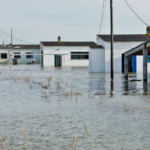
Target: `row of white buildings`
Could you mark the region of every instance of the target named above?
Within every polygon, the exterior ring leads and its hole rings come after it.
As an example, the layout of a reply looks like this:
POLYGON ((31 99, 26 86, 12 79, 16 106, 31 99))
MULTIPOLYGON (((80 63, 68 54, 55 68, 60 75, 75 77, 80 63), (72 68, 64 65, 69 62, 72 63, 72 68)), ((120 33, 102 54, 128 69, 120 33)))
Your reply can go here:
POLYGON ((0 45, 0 64, 9 64, 9 62, 12 63, 12 60, 17 60, 18 64, 32 64, 32 63, 34 60, 36 64, 40 64, 40 45, 6 45, 2 44, 4 45, 0 45))
MULTIPOLYGON (((18 64, 31 64, 34 60, 36 64, 40 64, 43 67, 89 67, 89 72, 110 72, 110 45, 111 39, 110 35, 96 35, 97 43, 93 42, 77 41, 79 42, 62 41, 60 36, 57 41, 42 41, 37 45, 13 45, 11 48, 10 45, 0 45, 0 63, 5 64, 9 63, 10 59, 16 59, 18 62, 18 64)), ((114 35, 114 71, 119 73, 124 72, 124 53, 137 46, 145 42, 150 40, 150 31, 148 26, 146 34, 134 34, 114 35)), ((131 55, 128 59, 128 72, 142 72, 143 70, 142 66, 143 62, 143 57, 139 56, 131 55)), ((149 55, 147 59, 149 67, 150 60, 149 55)))

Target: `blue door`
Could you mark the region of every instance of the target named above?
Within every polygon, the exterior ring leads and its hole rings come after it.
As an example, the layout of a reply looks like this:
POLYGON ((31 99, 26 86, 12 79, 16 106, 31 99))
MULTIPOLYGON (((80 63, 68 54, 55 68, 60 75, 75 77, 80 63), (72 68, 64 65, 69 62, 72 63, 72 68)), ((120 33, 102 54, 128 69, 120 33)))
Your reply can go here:
POLYGON ((137 72, 137 67, 136 63, 137 59, 136 56, 132 56, 132 61, 133 59, 132 63, 133 62, 132 68, 133 66, 132 70, 134 74, 135 73, 137 72))

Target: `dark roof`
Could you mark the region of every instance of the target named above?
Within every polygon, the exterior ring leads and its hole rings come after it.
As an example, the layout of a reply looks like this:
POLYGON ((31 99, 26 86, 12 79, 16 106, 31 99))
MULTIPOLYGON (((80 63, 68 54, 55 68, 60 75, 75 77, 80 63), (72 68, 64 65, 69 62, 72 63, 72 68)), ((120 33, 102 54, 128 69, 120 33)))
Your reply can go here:
POLYGON ((62 42, 42 42, 40 43, 44 46, 84 46, 95 47, 99 46, 94 42, 66 42, 60 41, 62 42))
POLYGON ((104 48, 104 47, 100 45, 96 45, 94 46, 88 46, 92 49, 95 49, 104 48))
POLYGON ((21 45, 17 44, 15 45, 10 46, 12 45, 3 45, 5 46, 1 45, 0 44, 0 49, 11 49, 13 46, 13 49, 40 49, 40 44, 38 45, 39 44, 35 45, 23 45, 19 44, 21 45))
MULTIPOLYGON (((144 42, 150 40, 150 36, 143 34, 126 34, 122 35, 114 35, 114 41, 117 42, 144 42)), ((96 35, 99 37, 103 40, 109 42, 111 42, 111 35, 96 35)))

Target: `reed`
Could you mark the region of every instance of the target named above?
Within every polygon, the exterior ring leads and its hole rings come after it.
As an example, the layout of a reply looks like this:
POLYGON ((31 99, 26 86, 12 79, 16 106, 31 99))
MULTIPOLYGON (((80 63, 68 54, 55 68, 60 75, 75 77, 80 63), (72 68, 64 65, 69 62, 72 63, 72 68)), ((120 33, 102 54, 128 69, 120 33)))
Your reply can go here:
POLYGON ((3 137, 0 137, 0 142, 1 140, 3 147, 6 149, 4 150, 8 150, 5 142, 2 138, 3 137))
MULTIPOLYGON (((22 132, 24 136, 25 144, 25 149, 27 150, 28 149, 27 144, 27 139, 25 129, 23 123, 22 124, 22 132)), ((22 144, 22 139, 21 142, 22 144)), ((21 148, 21 145, 20 146, 21 148)))
MULTIPOLYGON (((44 141, 42 140, 38 143, 33 146, 33 148, 28 147, 27 144, 29 141, 31 144, 32 140, 32 138, 41 128, 41 132, 44 128, 44 125, 41 125, 35 132, 31 134, 29 138, 27 138, 27 134, 26 134, 24 125, 22 121, 21 122, 21 133, 19 132, 15 137, 11 145, 10 144, 10 148, 9 146, 8 148, 7 141, 9 137, 7 135, 7 129, 6 129, 4 137, 4 140, 0 135, 0 150, 11 150, 15 149, 13 147, 16 140, 19 134, 21 136, 20 140, 20 144, 18 150, 33 150, 37 148, 39 149, 39 145, 41 150, 42 148, 40 147, 42 147, 41 143, 44 141)), ((91 150, 91 144, 89 139, 89 135, 87 127, 84 121, 83 121, 85 132, 86 130, 86 134, 88 138, 89 149, 91 150)), ((78 139, 76 135, 75 135, 73 139, 73 143, 72 148, 74 150, 76 149, 77 141, 78 139)), ((108 150, 108 147, 106 147, 106 150, 108 150)), ((123 146, 121 150, 125 150, 123 148, 123 146)))
POLYGON ((77 96, 81 96, 83 94, 79 92, 75 92, 77 93, 73 93, 77 96))
POLYGON ((91 150, 91 145, 89 137, 89 133, 88 132, 87 127, 84 121, 83 122, 85 131, 86 131, 87 136, 88 140, 89 148, 91 150))
POLYGON ((63 95, 67 97, 70 95, 68 92, 64 92, 63 95))
POLYGON ((128 113, 128 109, 126 103, 124 103, 126 113, 127 111, 128 113))
POLYGON ((47 82, 49 87, 51 87, 50 83, 52 79, 52 77, 48 77, 50 78, 46 78, 47 82))
POLYGON ((73 141, 73 147, 72 145, 73 149, 74 150, 75 150, 76 146, 77 138, 75 134, 73 141))
POLYGON ((71 98, 73 94, 72 88, 71 90, 71 94, 70 92, 71 98))
MULTIPOLYGON (((42 132, 43 128, 44 130, 44 126, 43 125, 38 128, 33 134, 31 134, 29 138, 27 138, 27 134, 26 134, 24 125, 23 124, 21 120, 21 132, 20 132, 17 134, 16 135, 13 141, 10 145, 10 147, 8 147, 7 141, 9 137, 8 137, 6 133, 7 133, 5 130, 5 135, 3 139, 0 135, 0 150, 11 150, 15 148, 13 148, 17 138, 20 134, 21 138, 20 136, 20 144, 18 150, 23 150, 21 149, 28 150, 32 148, 29 148, 27 143, 30 142, 31 142, 32 136, 39 131, 40 128, 42 132)), ((42 142, 38 143, 38 144, 42 144, 40 143, 42 142)), ((35 147, 32 149, 33 150, 35 147)), ((17 142, 18 144, 18 141, 17 142)))
POLYGON ((24 77, 23 80, 25 82, 29 82, 31 78, 30 76, 26 76, 28 77, 24 77))

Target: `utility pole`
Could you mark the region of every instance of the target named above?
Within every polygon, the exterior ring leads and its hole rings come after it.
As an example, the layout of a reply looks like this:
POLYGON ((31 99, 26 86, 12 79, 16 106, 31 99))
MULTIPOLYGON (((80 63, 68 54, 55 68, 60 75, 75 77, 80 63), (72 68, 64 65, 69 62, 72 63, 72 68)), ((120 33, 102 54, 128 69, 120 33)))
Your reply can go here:
POLYGON ((13 43, 13 39, 12 28, 11 29, 11 41, 10 46, 11 44, 12 49, 11 50, 9 48, 9 65, 10 67, 11 55, 11 51, 13 51, 12 48, 13 49, 13 45, 12 47, 13 43))
POLYGON ((13 40, 12 29, 11 30, 11 45, 13 45, 13 40))
POLYGON ((112 82, 114 78, 114 74, 113 61, 113 52, 114 44, 113 46, 114 41, 113 28, 113 0, 110 0, 110 13, 111 19, 110 17, 111 25, 111 80, 112 82))

